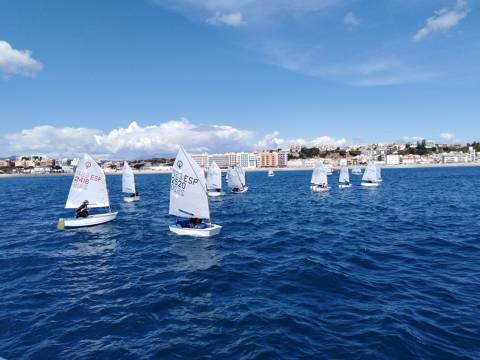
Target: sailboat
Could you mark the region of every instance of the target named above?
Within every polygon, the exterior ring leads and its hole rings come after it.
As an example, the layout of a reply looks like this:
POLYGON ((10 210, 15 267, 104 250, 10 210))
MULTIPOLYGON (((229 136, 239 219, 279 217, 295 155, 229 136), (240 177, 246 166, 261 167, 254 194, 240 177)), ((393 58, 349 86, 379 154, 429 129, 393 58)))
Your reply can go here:
POLYGON ((382 182, 381 169, 380 167, 376 167, 376 175, 377 177, 376 182, 382 182))
POLYGON ((85 203, 88 208, 108 208, 108 212, 89 215, 85 217, 60 218, 58 223, 57 228, 61 229, 64 227, 80 227, 91 226, 105 223, 114 220, 118 213, 110 211, 110 204, 105 175, 100 167, 89 155, 85 154, 78 164, 74 175, 65 207, 65 209, 76 209, 85 203))
POLYGON ((380 185, 377 181, 377 169, 374 163, 370 162, 367 166, 364 172, 362 179, 361 186, 368 187, 377 187, 380 185))
POLYGON ((207 191, 208 195, 213 197, 225 195, 225 192, 222 192, 222 181, 221 170, 218 166, 213 160, 208 169, 206 182, 207 186, 207 191))
POLYGON ((133 171, 126 160, 124 163, 122 174, 122 192, 130 194, 130 196, 126 196, 123 198, 125 202, 130 202, 139 201, 140 197, 136 191, 135 180, 133 171))
POLYGON ((273 170, 269 170, 268 172, 268 176, 271 177, 275 176, 275 175, 273 170))
POLYGON ((327 171, 324 165, 320 164, 314 168, 312 175, 310 189, 314 192, 324 192, 329 191, 327 173, 327 171))
POLYGON ((227 174, 228 180, 228 185, 231 189, 231 192, 236 194, 243 193, 244 193, 249 190, 246 184, 245 174, 242 168, 238 166, 235 167, 228 170, 227 174))
POLYGON ((170 231, 178 235, 182 235, 198 237, 208 237, 219 234, 222 227, 211 222, 205 175, 200 167, 184 149, 180 147, 173 166, 172 171, 170 194, 169 214, 177 217, 177 223, 169 226, 170 231))
POLYGON ((362 171, 360 167, 356 164, 353 166, 352 173, 352 174, 357 175, 361 175, 362 173, 362 171))
POLYGON ((339 188, 341 189, 350 188, 351 186, 349 179, 349 173, 348 168, 346 165, 342 165, 340 168, 339 183, 339 188))

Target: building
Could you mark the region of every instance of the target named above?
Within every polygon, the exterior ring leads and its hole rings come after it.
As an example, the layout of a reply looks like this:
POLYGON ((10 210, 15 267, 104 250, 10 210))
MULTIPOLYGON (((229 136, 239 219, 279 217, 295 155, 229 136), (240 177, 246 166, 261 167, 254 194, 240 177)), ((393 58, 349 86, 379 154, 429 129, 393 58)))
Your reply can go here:
POLYGON ((0 168, 7 168, 12 167, 13 163, 9 160, 0 160, 0 168))
POLYGON ((213 161, 222 169, 227 169, 229 166, 229 156, 226 154, 213 154, 208 156, 209 166, 213 161))
POLYGON ((242 168, 248 168, 250 164, 249 160, 250 158, 250 154, 246 152, 238 152, 240 153, 236 153, 236 164, 242 168))
POLYGON ((431 140, 426 140, 425 143, 425 147, 428 149, 435 148, 436 146, 435 141, 431 140))
POLYGON ((204 154, 200 154, 192 155, 193 160, 195 160, 200 167, 205 169, 208 168, 209 162, 209 157, 207 153, 202 153, 204 154))
POLYGON ((279 165, 279 156, 278 152, 274 151, 272 152, 262 152, 260 155, 261 163, 260 161, 260 166, 263 167, 278 167, 279 165))
POLYGON ((390 155, 386 155, 386 164, 389 165, 399 165, 400 163, 400 155, 396 154, 388 154, 390 155))
POLYGON ((258 167, 257 154, 253 153, 250 153, 249 156, 249 168, 254 168, 258 167))
POLYGON ((279 152, 279 166, 282 167, 286 167, 288 163, 288 157, 289 151, 287 150, 282 150, 280 151, 279 152))
POLYGON ((228 159, 228 167, 233 167, 237 165, 237 158, 236 153, 227 153, 228 159))
POLYGON ((461 163, 468 162, 469 160, 469 154, 467 154, 459 152, 449 152, 451 153, 446 153, 442 155, 442 161, 444 164, 453 163, 461 163))
POLYGON ((411 165, 416 164, 417 160, 417 159, 415 155, 406 155, 402 157, 402 164, 407 165, 411 165))

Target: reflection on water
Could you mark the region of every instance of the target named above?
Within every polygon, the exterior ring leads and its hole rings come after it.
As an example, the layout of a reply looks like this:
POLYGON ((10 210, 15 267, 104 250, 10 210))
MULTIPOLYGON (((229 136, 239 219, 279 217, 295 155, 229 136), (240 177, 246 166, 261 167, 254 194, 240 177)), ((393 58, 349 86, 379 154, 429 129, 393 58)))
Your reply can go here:
POLYGON ((215 238, 191 238, 175 236, 172 235, 168 238, 171 239, 171 245, 169 249, 169 252, 179 256, 184 259, 183 261, 179 259, 177 265, 173 268, 179 272, 186 271, 205 270, 210 268, 218 263, 218 257, 215 248, 215 238))

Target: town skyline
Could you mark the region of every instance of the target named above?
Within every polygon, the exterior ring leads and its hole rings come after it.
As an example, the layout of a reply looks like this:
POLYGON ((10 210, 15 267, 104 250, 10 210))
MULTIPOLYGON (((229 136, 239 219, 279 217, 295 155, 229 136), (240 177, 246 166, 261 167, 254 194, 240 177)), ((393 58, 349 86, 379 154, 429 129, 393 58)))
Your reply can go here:
POLYGON ((316 140, 356 144, 395 142, 403 139, 425 138, 441 142, 472 142, 478 136, 480 109, 477 104, 480 53, 478 47, 480 33, 479 2, 464 0, 393 1, 373 7, 366 1, 317 0, 279 1, 134 0, 97 2, 92 0, 79 2, 19 0, 1 3, 0 11, 0 156, 32 151, 53 152, 54 144, 58 153, 92 150, 107 154, 138 153, 172 153, 174 144, 183 143, 193 149, 207 147, 209 151, 232 151, 250 148, 260 142, 305 140, 308 144, 316 140))

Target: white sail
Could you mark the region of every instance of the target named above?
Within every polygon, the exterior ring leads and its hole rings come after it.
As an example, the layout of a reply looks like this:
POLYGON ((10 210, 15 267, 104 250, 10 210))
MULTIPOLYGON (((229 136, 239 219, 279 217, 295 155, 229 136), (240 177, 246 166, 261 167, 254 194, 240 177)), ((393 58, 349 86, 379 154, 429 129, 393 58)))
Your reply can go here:
POLYGON ((375 164, 372 162, 368 164, 364 172, 362 179, 362 181, 367 182, 373 182, 377 180, 377 172, 375 164))
POLYGON ((354 166, 352 170, 352 174, 361 174, 361 169, 358 165, 354 165, 354 166))
POLYGON ((327 170, 324 165, 320 164, 314 168, 312 175, 311 182, 311 183, 315 185, 319 185, 323 184, 327 185, 328 183, 327 174, 327 170))
POLYGON ((79 160, 66 203, 65 208, 70 209, 79 207, 87 199, 89 208, 107 207, 110 206, 105 175, 100 167, 89 155, 85 154, 83 158, 79 160))
POLYGON ((348 168, 346 165, 342 165, 340 169, 339 182, 340 183, 349 183, 349 173, 348 168))
POLYGON ((233 168, 228 170, 227 175, 227 180, 229 188, 232 188, 243 189, 244 186, 241 179, 240 174, 237 169, 233 168))
POLYGON ((212 161, 212 162, 209 167, 207 174, 207 188, 208 190, 212 190, 221 189, 222 185, 221 173, 221 169, 218 166, 215 161, 212 161))
POLYGON ((170 196, 169 214, 180 217, 191 218, 210 219, 208 199, 206 189, 206 182, 204 173, 200 167, 184 149, 180 147, 172 169, 170 196))
POLYGON ((377 166, 376 171, 377 180, 381 180, 382 179, 381 174, 381 169, 382 168, 378 167, 377 166))
POLYGON ((135 181, 133 171, 126 161, 125 160, 122 172, 122 192, 127 193, 135 194, 136 192, 135 181))

